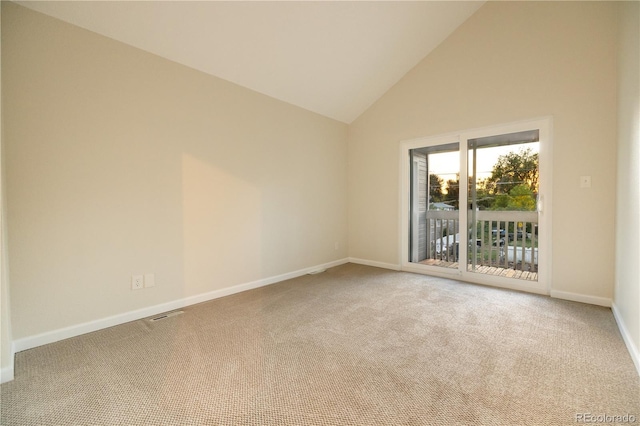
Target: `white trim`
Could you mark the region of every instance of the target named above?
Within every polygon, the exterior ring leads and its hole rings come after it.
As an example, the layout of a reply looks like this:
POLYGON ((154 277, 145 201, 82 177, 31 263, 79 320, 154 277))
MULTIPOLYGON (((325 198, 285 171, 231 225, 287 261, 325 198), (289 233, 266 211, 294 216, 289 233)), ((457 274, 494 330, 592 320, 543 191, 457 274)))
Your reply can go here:
POLYGON ((0 384, 8 382, 14 380, 14 376, 15 354, 15 345, 11 342, 10 359, 10 365, 0 370, 0 384))
POLYGON ((622 317, 614 301, 611 305, 612 312, 624 341, 634 364, 639 375, 640 375, 640 350, 635 345, 626 327, 622 317))
POLYGON ((553 116, 548 116, 536 120, 544 123, 539 127, 540 133, 539 171, 540 181, 538 208, 539 222, 544 231, 539 235, 544 238, 538 241, 541 268, 538 271, 538 279, 545 283, 545 288, 546 294, 550 294, 552 287, 552 275, 553 243, 552 239, 553 231, 552 211, 553 153, 553 116))
POLYGON ((551 290, 550 295, 551 297, 566 300, 607 307, 612 307, 612 298, 607 298, 601 297, 563 291, 551 290))
POLYGON ((369 266, 381 268, 388 269, 396 271, 400 271, 400 266, 401 265, 368 260, 356 258, 351 258, 347 258, 349 263, 359 264, 369 266))
POLYGON ((161 304, 100 319, 51 331, 15 340, 14 345, 15 353, 47 344, 136 320, 172 310, 181 308, 268 285, 305 275, 312 272, 341 265, 350 261, 346 258, 306 268, 296 271, 262 279, 184 298, 161 304))
POLYGON ((8 382, 14 380, 14 371, 13 362, 12 360, 12 365, 1 369, 0 372, 0 384, 8 382))

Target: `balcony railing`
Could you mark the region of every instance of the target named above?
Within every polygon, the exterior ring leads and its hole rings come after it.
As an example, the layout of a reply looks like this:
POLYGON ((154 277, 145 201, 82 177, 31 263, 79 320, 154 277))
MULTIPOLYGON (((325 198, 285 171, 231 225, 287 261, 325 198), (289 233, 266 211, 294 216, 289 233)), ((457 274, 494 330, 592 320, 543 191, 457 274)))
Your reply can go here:
POLYGON ((469 211, 468 217, 469 223, 468 231, 460 230, 458 215, 458 211, 427 211, 426 216, 426 259, 448 264, 458 264, 459 258, 460 232, 468 232, 469 239, 468 268, 473 271, 481 271, 490 268, 507 269, 524 272, 537 273, 538 267, 538 219, 537 212, 523 211, 469 211))

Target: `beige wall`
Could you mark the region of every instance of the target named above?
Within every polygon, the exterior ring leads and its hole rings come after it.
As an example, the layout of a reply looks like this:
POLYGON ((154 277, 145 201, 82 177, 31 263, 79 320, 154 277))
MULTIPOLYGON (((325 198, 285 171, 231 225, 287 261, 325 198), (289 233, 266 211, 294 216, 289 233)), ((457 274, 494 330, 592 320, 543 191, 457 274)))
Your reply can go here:
POLYGON ((1 373, 0 377, 0 381, 4 381, 13 379, 13 363, 12 334, 10 310, 10 302, 8 258, 8 247, 5 193, 5 165, 3 159, 2 150, 0 147, 0 369, 1 373))
MULTIPOLYGON (((348 236, 347 231, 347 126, 280 102, 3 1, 2 10, 3 105, 10 242, 13 337, 18 339, 327 262, 345 257, 348 237, 350 257, 398 265, 398 147, 401 140, 549 115, 554 116, 553 215, 553 289, 604 298, 613 298, 614 272, 617 279, 615 299, 638 345, 638 305, 627 301, 637 297, 638 262, 628 250, 639 250, 621 224, 638 227, 637 217, 625 216, 625 195, 633 202, 633 187, 618 186, 618 227, 615 231, 616 125, 620 130, 620 160, 640 151, 630 129, 638 129, 616 116, 616 5, 604 3, 499 2, 488 3, 348 128, 348 236), (156 273, 157 287, 134 292, 130 290, 130 273, 156 273), (592 175, 593 188, 582 191, 577 183, 579 175, 592 175)), ((638 162, 619 167, 621 181, 638 179, 638 162)), ((632 115, 625 99, 620 98, 620 110, 632 115)), ((620 62, 633 75, 632 58, 620 62)))
POLYGON ((3 5, 2 42, 5 131, 13 333, 17 339, 326 263, 346 257, 347 233, 346 174, 346 125, 270 98, 4 1, 3 5), (156 287, 137 291, 130 290, 131 273, 155 273, 156 287))
POLYGON ((553 164, 553 245, 552 288, 556 291, 606 298, 613 297, 614 270, 616 129, 616 5, 599 2, 488 2, 349 127, 349 253, 351 257, 399 265, 399 179, 398 162, 399 142, 403 140, 551 115, 554 121, 553 164), (592 175, 592 189, 579 189, 580 175, 592 175))
MULTIPOLYGON (((5 170, 2 152, 3 141, 2 110, 2 104, 0 101, 0 372, 0 381, 11 380, 13 375, 13 361, 10 310, 9 295, 7 238, 6 210, 5 195, 5 178, 4 174, 5 170)), ((0 47, 0 83, 1 80, 1 45, 0 47)), ((0 99, 2 93, 0 84, 0 99)), ((0 34, 1 32, 1 18, 0 20, 0 34)))
POLYGON ((618 55, 619 72, 618 99, 618 165, 616 247, 616 282, 614 306, 628 333, 628 337, 635 347, 636 363, 639 363, 640 347, 640 4, 636 2, 623 2, 620 6, 620 37, 618 55))

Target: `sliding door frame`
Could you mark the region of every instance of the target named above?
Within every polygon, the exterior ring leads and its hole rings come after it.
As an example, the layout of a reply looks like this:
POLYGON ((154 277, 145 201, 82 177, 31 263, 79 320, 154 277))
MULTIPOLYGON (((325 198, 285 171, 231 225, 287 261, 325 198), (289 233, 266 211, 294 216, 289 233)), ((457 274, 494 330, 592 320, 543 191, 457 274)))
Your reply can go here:
POLYGON ((551 286, 552 248, 552 126, 552 116, 467 130, 448 134, 401 141, 399 154, 400 186, 399 208, 400 270, 455 279, 463 281, 549 295, 551 286), (539 156, 539 193, 538 212, 540 231, 538 244, 539 252, 538 282, 485 275, 467 271, 467 259, 468 236, 466 230, 468 219, 468 173, 467 164, 468 160, 467 149, 468 140, 504 134, 514 133, 534 129, 539 130, 540 151, 539 156), (460 180, 461 184, 459 210, 460 236, 460 252, 459 265, 457 269, 437 267, 410 262, 409 253, 411 218, 410 204, 411 190, 411 177, 410 150, 422 147, 444 145, 458 142, 460 155, 460 180))

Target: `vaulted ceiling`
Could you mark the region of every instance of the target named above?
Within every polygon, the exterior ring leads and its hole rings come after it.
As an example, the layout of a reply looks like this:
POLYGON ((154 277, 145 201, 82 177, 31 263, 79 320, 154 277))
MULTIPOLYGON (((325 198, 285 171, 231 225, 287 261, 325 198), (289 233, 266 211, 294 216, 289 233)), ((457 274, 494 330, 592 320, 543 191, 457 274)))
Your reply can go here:
POLYGON ((238 1, 157 1, 17 1, 22 5, 78 26, 281 100, 346 123, 352 122, 478 9, 485 2, 477 1, 371 1, 317 1, 250 2, 238 1))

